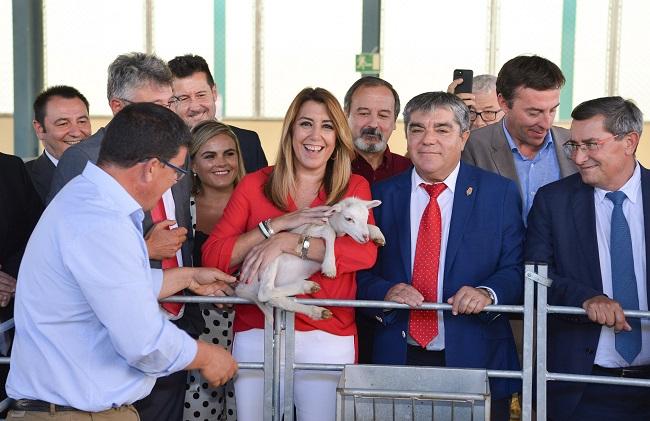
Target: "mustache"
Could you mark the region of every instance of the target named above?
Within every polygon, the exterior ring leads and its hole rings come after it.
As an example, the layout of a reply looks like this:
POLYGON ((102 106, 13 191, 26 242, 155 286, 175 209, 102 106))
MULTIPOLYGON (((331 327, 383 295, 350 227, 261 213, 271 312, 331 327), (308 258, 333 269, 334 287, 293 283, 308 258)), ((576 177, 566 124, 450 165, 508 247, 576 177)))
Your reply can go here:
POLYGON ((379 129, 377 128, 368 127, 361 130, 361 136, 365 136, 368 135, 377 137, 379 140, 383 141, 383 135, 379 129))

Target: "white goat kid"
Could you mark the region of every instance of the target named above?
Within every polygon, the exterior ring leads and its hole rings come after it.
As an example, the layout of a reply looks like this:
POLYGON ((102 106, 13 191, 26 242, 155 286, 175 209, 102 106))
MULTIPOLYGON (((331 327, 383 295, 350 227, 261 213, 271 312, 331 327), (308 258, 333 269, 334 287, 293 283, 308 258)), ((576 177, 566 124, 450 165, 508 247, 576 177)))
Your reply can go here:
POLYGON ((332 213, 325 225, 305 224, 290 231, 314 238, 322 238, 325 243, 325 254, 322 264, 287 253, 283 253, 260 271, 259 282, 241 283, 236 288, 237 295, 255 302, 270 321, 272 314, 269 305, 304 314, 316 320, 331 318, 332 314, 329 310, 321 307, 299 304, 290 296, 314 293, 320 290, 320 285, 306 279, 320 269, 325 276, 332 278, 336 277, 336 265, 334 249, 334 242, 337 236, 349 235, 356 241, 363 244, 371 240, 380 245, 385 245, 385 239, 378 227, 367 223, 369 210, 381 204, 378 200, 366 201, 351 196, 332 206, 332 213))

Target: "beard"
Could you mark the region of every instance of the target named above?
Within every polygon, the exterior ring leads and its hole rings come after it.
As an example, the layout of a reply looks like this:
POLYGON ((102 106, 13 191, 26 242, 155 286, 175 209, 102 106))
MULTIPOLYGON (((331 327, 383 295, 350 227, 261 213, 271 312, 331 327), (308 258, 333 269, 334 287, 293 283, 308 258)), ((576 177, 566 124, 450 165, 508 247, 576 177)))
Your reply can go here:
POLYGON ((356 149, 362 152, 371 153, 380 153, 384 152, 387 146, 387 140, 379 130, 375 128, 366 128, 361 131, 360 136, 356 137, 353 142, 356 149), (378 141, 375 143, 366 142, 364 136, 374 136, 378 141))

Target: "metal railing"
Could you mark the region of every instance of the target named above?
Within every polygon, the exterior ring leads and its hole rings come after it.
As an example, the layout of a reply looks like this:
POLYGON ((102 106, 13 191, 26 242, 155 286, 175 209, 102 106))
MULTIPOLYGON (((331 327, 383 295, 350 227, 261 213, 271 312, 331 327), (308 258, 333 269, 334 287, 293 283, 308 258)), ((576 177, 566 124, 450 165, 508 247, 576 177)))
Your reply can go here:
MULTIPOLYGON (((536 373, 537 399, 537 420, 546 420, 546 382, 551 381, 565 381, 639 386, 650 387, 650 380, 547 372, 547 314, 560 314, 583 315, 587 313, 581 308, 553 306, 548 305, 547 292, 553 281, 547 278, 547 266, 540 264, 526 264, 524 280, 524 305, 492 305, 485 307, 484 312, 513 313, 524 313, 522 371, 502 370, 487 370, 488 378, 509 378, 522 380, 522 420, 530 420, 532 415, 532 377, 536 373), (533 349, 533 337, 535 333, 537 349, 533 349), (535 332, 532 325, 536 316, 537 324, 535 332), (536 357, 536 367, 532 366, 536 357)), ((314 364, 296 363, 294 354, 295 332, 295 314, 275 307, 273 321, 265 321, 264 346, 264 362, 239 362, 239 369, 264 370, 264 420, 293 420, 293 378, 296 370, 342 371, 344 364, 314 364), (281 408, 281 366, 284 366, 284 404, 281 408), (279 352, 284 339, 284 353, 279 352)), ((314 299, 295 299, 298 303, 317 306, 396 309, 412 309, 407 304, 380 301, 314 299)), ((234 297, 173 296, 162 301, 169 302, 227 304, 251 304, 248 300, 234 297)), ((450 311, 452 305, 439 303, 425 303, 418 309, 434 311, 450 311)), ((650 311, 625 311, 626 317, 650 317, 650 311)), ((13 319, 0 324, 0 334, 14 327, 13 319)), ((6 410, 10 401, 6 399, 0 403, 0 411, 6 410)), ((9 364, 10 358, 2 357, 0 364, 9 364)), ((396 391, 395 395, 404 396, 396 391)))
MULTIPOLYGON (((296 363, 294 356, 295 332, 295 314, 275 307, 273 323, 267 321, 265 326, 264 363, 239 363, 239 369, 264 369, 264 398, 266 403, 264 407, 264 421, 277 420, 293 421, 293 401, 294 371, 299 370, 342 371, 344 364, 330 364, 296 363), (284 397, 281 396, 281 366, 284 366, 284 397), (284 359, 280 350, 282 337, 284 341, 284 359), (279 404, 283 401, 283 407, 279 404)), ((532 349, 533 331, 535 277, 525 277, 524 305, 492 305, 485 307, 484 312, 511 313, 523 313, 524 323, 524 343, 522 371, 506 370, 487 370, 488 378, 509 378, 522 380, 522 420, 530 420, 532 412, 533 348, 532 349)), ((295 299, 299 304, 333 307, 377 308, 386 309, 412 309, 408 305, 391 302, 358 300, 310 299, 295 299)), ((162 301, 193 303, 246 304, 250 302, 242 298, 221 297, 210 297, 174 296, 162 301)), ((451 304, 436 303, 424 303, 417 309, 435 311, 451 311, 451 304)))
MULTIPOLYGON (((551 372, 547 372, 547 336, 548 328, 547 324, 548 314, 586 315, 586 310, 575 307, 553 306, 548 304, 548 290, 552 284, 552 280, 548 278, 548 269, 545 264, 533 265, 527 266, 526 277, 534 280, 539 286, 537 290, 537 319, 536 338, 537 342, 536 357, 536 373, 537 403, 536 408, 538 420, 545 420, 547 408, 547 381, 558 381, 620 385, 650 387, 650 379, 624 378, 551 372)), ((624 310, 625 317, 642 318, 650 318, 650 311, 624 310)))

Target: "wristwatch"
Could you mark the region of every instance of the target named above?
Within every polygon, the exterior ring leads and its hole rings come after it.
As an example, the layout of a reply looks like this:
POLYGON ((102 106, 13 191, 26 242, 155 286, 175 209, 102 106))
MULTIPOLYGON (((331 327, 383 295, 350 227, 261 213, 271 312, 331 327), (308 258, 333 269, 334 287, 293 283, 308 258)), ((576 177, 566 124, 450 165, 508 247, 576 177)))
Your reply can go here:
POLYGON ((491 300, 492 302, 491 304, 495 305, 497 302, 496 297, 494 293, 491 289, 484 287, 478 287, 476 288, 486 292, 491 300))
POLYGON ((312 238, 308 235, 303 235, 299 240, 298 244, 296 248, 296 252, 299 256, 302 259, 306 259, 310 245, 310 238, 312 238))

